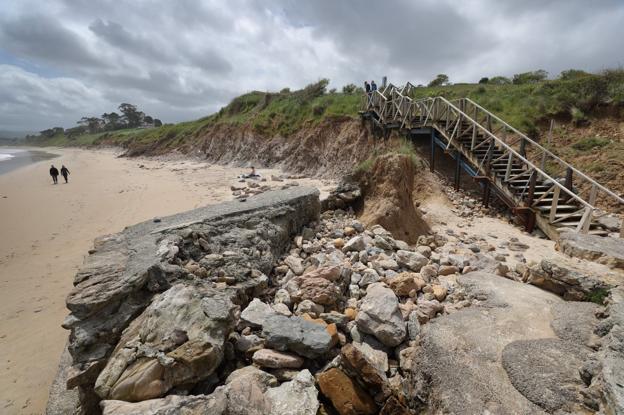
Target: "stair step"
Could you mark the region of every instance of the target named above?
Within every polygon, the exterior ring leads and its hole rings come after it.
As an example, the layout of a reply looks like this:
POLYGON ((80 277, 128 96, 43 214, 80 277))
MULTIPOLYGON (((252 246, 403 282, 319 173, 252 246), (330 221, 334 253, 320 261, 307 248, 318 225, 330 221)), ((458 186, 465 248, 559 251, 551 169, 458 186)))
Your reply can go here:
MULTIPOLYGON (((562 211, 570 211, 572 210, 579 209, 579 206, 575 205, 562 205, 558 204, 557 207, 557 212, 562 211)), ((537 208, 541 211, 548 212, 550 209, 552 205, 552 198, 550 202, 548 205, 539 205, 537 208)))

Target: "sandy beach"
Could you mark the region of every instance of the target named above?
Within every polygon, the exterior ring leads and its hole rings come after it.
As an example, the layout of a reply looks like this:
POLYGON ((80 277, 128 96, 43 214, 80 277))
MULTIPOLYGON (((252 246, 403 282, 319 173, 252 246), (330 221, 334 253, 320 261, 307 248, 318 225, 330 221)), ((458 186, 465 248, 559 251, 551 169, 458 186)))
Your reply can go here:
MULTIPOLYGON (((247 169, 208 165, 200 162, 118 158, 113 150, 93 151, 70 149, 46 149, 60 157, 26 166, 0 176, 0 317, 0 414, 41 414, 45 408, 49 387, 55 375, 59 358, 68 335, 60 326, 67 312, 63 301, 72 287, 73 277, 96 236, 120 231, 126 226, 145 220, 232 199, 230 187, 235 177, 247 169), (66 165, 71 172, 68 184, 53 185, 48 170, 50 163, 66 165)), ((326 191, 332 184, 310 179, 300 179, 299 184, 312 184, 326 191)), ((263 175, 280 174, 279 170, 261 169, 263 175)))

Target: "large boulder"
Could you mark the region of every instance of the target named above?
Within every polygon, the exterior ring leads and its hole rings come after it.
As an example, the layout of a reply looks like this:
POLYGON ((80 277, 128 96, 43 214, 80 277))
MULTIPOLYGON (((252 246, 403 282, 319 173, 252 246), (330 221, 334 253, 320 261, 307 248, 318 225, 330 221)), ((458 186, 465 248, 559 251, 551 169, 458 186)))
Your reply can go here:
POLYGON ((262 335, 265 337, 267 346, 282 351, 290 350, 302 356, 310 358, 315 358, 323 354, 329 350, 333 343, 332 339, 330 335, 323 325, 308 321, 303 318, 296 316, 287 317, 282 315, 276 315, 268 318, 263 326, 262 335))
POLYGON ((561 232, 557 247, 559 250, 567 255, 578 258, 590 260, 616 268, 624 269, 624 239, 620 238, 601 237, 596 235, 587 234, 583 234, 575 232, 561 232))
POLYGON ((577 301, 588 301, 601 302, 606 296, 613 285, 617 284, 618 277, 609 273, 595 272, 590 272, 586 270, 577 268, 569 264, 560 263, 553 259, 544 259, 539 263, 529 268, 527 281, 532 284, 561 296, 566 300, 577 301))
MULTIPOLYGON (((556 410, 575 413, 586 411, 581 398, 585 392, 579 373, 584 356, 588 351, 581 340, 558 338, 553 326, 554 309, 564 303, 559 297, 534 287, 482 272, 472 272, 459 277, 457 282, 477 305, 437 318, 420 327, 419 346, 402 350, 400 364, 406 373, 411 373, 410 394, 426 402, 430 409, 437 413, 459 414, 488 412, 499 414, 538 414, 556 410)), ((582 338, 587 338, 590 328, 583 320, 577 323, 578 328, 585 327, 582 338)), ((571 314, 567 325, 575 325, 575 316, 571 314)), ((558 321, 557 327, 564 326, 558 321)))
POLYGON ((393 291, 385 286, 381 283, 375 283, 368 286, 367 291, 356 319, 356 323, 359 330, 374 336, 385 345, 392 347, 399 345, 404 339, 406 335, 406 326, 399 308, 399 303, 397 298, 393 291))
POLYGON ((126 330, 106 366, 96 381, 95 389, 100 397, 128 401, 139 401, 159 397, 176 385, 198 382, 211 374, 220 363, 223 357, 223 344, 226 337, 235 324, 235 306, 226 294, 209 288, 188 286, 177 284, 156 298, 148 308, 126 330))

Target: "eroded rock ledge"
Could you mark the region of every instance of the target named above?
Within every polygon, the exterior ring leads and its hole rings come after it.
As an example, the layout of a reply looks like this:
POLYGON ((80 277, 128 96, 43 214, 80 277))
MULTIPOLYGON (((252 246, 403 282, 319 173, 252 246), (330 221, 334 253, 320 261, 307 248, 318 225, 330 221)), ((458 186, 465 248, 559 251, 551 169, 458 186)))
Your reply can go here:
POLYGON ((71 331, 68 349, 72 357, 67 383, 68 388, 78 388, 82 413, 98 413, 100 399, 120 399, 126 401, 139 401, 162 396, 174 388, 196 389, 201 394, 215 368, 223 361, 225 339, 236 322, 240 307, 267 287, 267 276, 279 254, 286 249, 292 236, 306 224, 318 218, 320 208, 317 190, 312 188, 293 188, 285 191, 269 192, 244 202, 237 201, 203 208, 129 227, 119 233, 98 238, 75 279, 75 287, 67 298, 67 306, 71 313, 62 325, 71 331))

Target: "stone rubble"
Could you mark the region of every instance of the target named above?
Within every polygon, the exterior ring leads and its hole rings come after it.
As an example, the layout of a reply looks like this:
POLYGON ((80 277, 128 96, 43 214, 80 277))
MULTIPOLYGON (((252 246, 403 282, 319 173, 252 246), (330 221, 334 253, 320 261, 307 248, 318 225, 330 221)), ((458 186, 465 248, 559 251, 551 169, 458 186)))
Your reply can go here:
MULTIPOLYGON (((304 215, 307 220, 285 230, 270 220, 249 216, 232 232, 221 232, 221 246, 215 245, 216 231, 180 229, 158 240, 157 260, 165 262, 145 273, 125 275, 130 263, 117 249, 126 243, 125 234, 104 239, 96 246, 108 262, 112 257, 115 268, 103 267, 96 255, 76 278, 85 289, 67 299, 72 314, 65 323, 72 331, 75 372, 70 381, 87 399, 102 399, 100 406, 105 414, 172 414, 184 407, 189 413, 244 414, 417 414, 427 408, 426 383, 414 384, 416 355, 424 336, 435 340, 436 327, 475 314, 487 322, 489 307, 504 307, 491 292, 484 293, 473 287, 493 278, 529 287, 528 282, 571 300, 595 300, 595 293, 607 294, 612 288, 544 260, 541 264, 526 263, 520 253, 529 248, 513 238, 494 247, 483 238, 458 232, 420 236, 413 246, 395 238, 380 225, 367 228, 349 211, 338 208, 304 215), (97 273, 124 275, 122 282, 106 281, 117 301, 124 298, 123 306, 107 297, 103 299, 86 284, 97 273), (117 333, 118 341, 96 342, 92 333, 117 333), (110 321, 90 321, 90 316, 115 308, 110 321), (519 262, 512 270, 507 263, 508 255, 518 255, 519 262), (149 292, 132 289, 140 285, 150 287, 149 292), (114 242, 116 250, 102 249, 114 242)), ((621 377, 617 372, 619 352, 596 354, 602 369, 588 365, 581 373, 590 384, 621 377)), ((334 205, 347 206, 360 196, 358 188, 346 187, 335 194, 334 205)), ((505 351, 515 359, 527 347, 557 350, 555 339, 546 345, 516 343, 505 351)), ((601 332, 604 342, 621 345, 621 320, 601 332)), ((463 208, 455 213, 488 214, 467 196, 456 196, 463 208)), ((572 365, 585 360, 588 352, 574 350, 575 361, 566 366, 565 380, 572 376, 572 365)), ((614 389, 606 397, 621 406, 621 391, 614 389)), ((588 398, 585 404, 575 396, 574 404, 591 408, 599 398, 588 398)), ((550 403, 537 397, 531 402, 546 409, 550 403)), ((525 367, 526 362, 513 360, 513 365, 525 367)), ((614 317, 621 310, 611 306, 614 317)))

